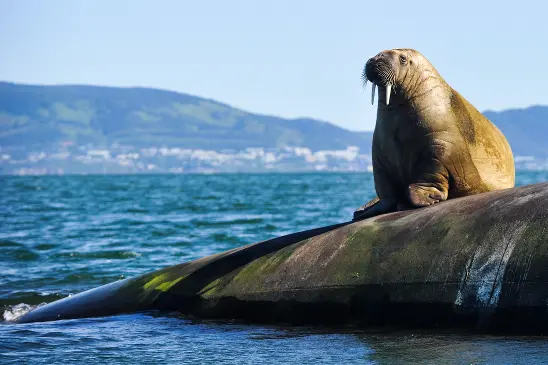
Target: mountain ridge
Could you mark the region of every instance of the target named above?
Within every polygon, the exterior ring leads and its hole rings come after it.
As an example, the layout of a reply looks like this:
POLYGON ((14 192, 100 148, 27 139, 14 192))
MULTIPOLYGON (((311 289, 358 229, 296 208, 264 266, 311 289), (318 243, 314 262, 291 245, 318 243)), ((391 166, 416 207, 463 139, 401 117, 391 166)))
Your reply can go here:
POLYGON ((344 148, 350 144, 366 146, 370 139, 368 132, 353 132, 322 120, 304 117, 288 119, 270 115, 251 113, 214 100, 177 92, 139 87, 117 87, 82 85, 62 85, 46 86, 0 82, 0 144, 4 146, 23 143, 32 144, 58 143, 62 140, 103 145, 115 143, 125 143, 139 146, 157 144, 172 146, 184 145, 190 148, 239 149, 250 147, 278 148, 284 146, 304 146, 317 150, 327 148, 336 149, 344 148), (330 141, 321 140, 326 133, 330 135, 330 141), (324 133, 319 139, 317 131, 324 133))

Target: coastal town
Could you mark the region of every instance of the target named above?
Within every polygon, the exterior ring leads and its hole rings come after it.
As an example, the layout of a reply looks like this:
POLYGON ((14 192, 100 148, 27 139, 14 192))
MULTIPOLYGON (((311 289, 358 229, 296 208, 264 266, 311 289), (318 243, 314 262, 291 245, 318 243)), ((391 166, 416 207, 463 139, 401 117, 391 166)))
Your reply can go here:
MULTIPOLYGON (((100 147, 89 144, 77 145, 70 141, 49 149, 43 148, 29 153, 28 149, 4 148, 0 147, 0 175, 52 175, 75 174, 123 174, 146 173, 219 173, 242 172, 303 172, 307 171, 372 172, 372 167, 370 151, 362 151, 355 145, 342 150, 323 150, 313 151, 306 147, 258 148, 247 148, 243 150, 212 150, 162 146, 138 147, 116 144, 106 147, 100 147)), ((515 156, 516 170, 543 171, 548 170, 548 159, 537 158, 533 156, 515 156)))
POLYGON ((30 152, 0 149, 0 173, 5 175, 90 174, 135 173, 211 173, 234 172, 260 172, 273 171, 280 172, 303 171, 371 171, 371 154, 360 153, 359 147, 349 147, 344 150, 328 150, 312 151, 308 148, 294 147, 285 147, 277 149, 255 148, 248 148, 239 151, 223 150, 188 149, 179 147, 153 147, 139 148, 131 146, 115 144, 106 148, 99 148, 92 145, 77 146, 72 144, 66 144, 47 151, 42 150, 30 152))

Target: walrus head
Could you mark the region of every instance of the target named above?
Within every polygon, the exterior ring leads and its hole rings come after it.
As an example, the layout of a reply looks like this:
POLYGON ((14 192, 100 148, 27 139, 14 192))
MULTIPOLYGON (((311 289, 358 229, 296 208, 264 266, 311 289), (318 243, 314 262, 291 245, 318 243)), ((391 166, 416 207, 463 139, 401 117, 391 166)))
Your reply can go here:
POLYGON ((394 49, 382 51, 368 60, 365 65, 362 75, 362 77, 365 86, 369 80, 372 84, 372 93, 371 102, 374 103, 376 85, 385 89, 385 101, 388 106, 392 93, 399 93, 406 97, 411 97, 423 80, 433 76, 440 80, 442 79, 429 61, 417 51, 412 49, 394 49))

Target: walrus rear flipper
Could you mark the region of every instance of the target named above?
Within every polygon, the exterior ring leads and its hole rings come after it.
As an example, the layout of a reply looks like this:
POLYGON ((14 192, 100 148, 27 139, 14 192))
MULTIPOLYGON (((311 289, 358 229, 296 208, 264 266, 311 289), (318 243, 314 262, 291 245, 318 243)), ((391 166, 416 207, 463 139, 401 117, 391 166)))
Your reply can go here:
POLYGON ((357 221, 379 215, 397 211, 398 210, 398 206, 396 202, 388 199, 381 200, 377 197, 355 211, 353 217, 353 221, 357 221))

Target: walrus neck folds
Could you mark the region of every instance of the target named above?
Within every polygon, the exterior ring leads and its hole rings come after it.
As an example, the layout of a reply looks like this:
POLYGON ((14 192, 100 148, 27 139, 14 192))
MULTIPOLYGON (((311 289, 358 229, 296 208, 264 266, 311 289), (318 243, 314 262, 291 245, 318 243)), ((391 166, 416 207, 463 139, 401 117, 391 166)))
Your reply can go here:
POLYGON ((404 101, 415 102, 416 99, 430 98, 434 95, 438 98, 444 96, 448 87, 447 83, 443 79, 433 68, 429 67, 420 72, 408 72, 399 84, 396 85, 396 91, 404 101))
POLYGON ((390 90, 387 86, 377 86, 378 92, 378 108, 379 112, 389 112, 393 110, 399 113, 402 106, 406 106, 411 107, 418 111, 422 109, 422 105, 430 105, 430 103, 424 103, 424 101, 430 99, 450 101, 450 97, 447 93, 448 88, 443 79, 431 76, 427 76, 419 79, 415 78, 411 80, 405 80, 401 83, 396 83, 390 86, 390 90))

